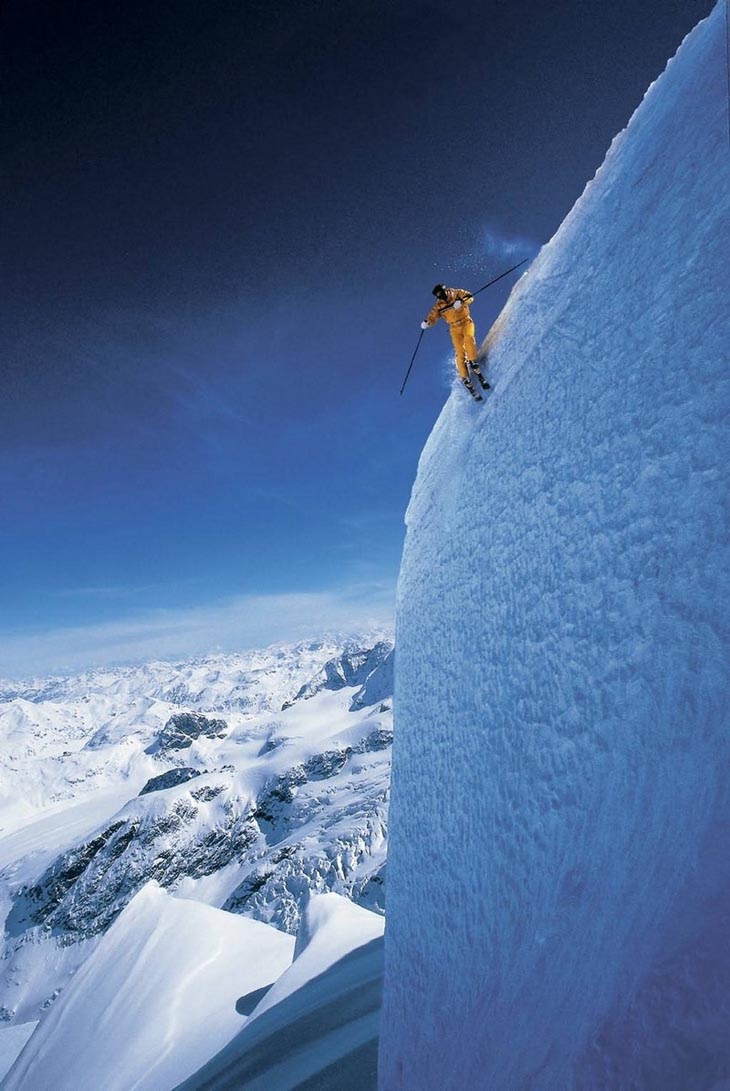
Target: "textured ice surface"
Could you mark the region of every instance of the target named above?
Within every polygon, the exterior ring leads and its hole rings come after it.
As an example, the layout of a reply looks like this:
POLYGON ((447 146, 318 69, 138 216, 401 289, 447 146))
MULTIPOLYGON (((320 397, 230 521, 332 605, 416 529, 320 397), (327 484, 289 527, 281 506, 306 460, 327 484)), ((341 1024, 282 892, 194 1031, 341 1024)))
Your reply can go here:
POLYGON ((397 618, 396 725, 380 1081, 382 1089, 632 1089, 704 1091, 730 1078, 730 749, 728 489, 730 385, 730 158, 727 129, 723 10, 720 6, 691 34, 610 150, 606 161, 557 234, 519 283, 487 343, 494 394, 480 407, 454 389, 423 453, 408 514, 397 618))

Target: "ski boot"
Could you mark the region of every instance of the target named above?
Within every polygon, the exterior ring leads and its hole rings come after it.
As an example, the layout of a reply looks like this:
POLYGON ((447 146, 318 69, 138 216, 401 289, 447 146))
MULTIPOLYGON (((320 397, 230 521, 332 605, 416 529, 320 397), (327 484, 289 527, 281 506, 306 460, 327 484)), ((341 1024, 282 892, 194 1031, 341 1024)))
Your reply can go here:
POLYGON ((469 361, 469 366, 476 376, 483 390, 487 390, 491 389, 490 385, 484 376, 481 370, 478 362, 473 362, 469 361))
POLYGON ((473 398, 477 401, 483 401, 482 396, 476 391, 470 378, 466 377, 461 380, 473 398))

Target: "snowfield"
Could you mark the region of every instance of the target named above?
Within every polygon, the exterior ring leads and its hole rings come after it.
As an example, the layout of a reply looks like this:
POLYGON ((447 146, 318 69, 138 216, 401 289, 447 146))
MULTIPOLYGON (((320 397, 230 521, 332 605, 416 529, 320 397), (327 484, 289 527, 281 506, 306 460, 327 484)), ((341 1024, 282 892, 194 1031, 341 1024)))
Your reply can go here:
POLYGON ((385 1091, 639 1088, 660 1091, 708 1091, 730 1079, 730 723, 728 466, 730 459, 730 186, 723 7, 719 4, 687 39, 645 99, 557 234, 519 282, 485 345, 494 393, 479 407, 455 388, 423 452, 409 510, 397 610, 396 726, 380 1084, 385 1091))
MULTIPOLYGON (((301 944, 310 949, 274 996, 285 998, 358 946, 382 937, 392 721, 393 645, 387 633, 328 639, 250 653, 95 672, 72 678, 0 684, 0 768, 6 789, 2 805, 4 836, 0 836, 0 907, 5 923, 0 979, 1 1063, 8 1069, 38 1022, 2 1087, 110 1088, 165 1091, 191 1075, 235 1036, 250 1013, 239 1004, 273 984, 290 964, 304 906, 311 905, 301 944), (330 895, 341 909, 317 908, 310 895, 330 895)), ((374 1086, 376 1044, 370 1039, 370 1087, 374 1086)), ((379 1001, 382 953, 375 973, 379 1001)))

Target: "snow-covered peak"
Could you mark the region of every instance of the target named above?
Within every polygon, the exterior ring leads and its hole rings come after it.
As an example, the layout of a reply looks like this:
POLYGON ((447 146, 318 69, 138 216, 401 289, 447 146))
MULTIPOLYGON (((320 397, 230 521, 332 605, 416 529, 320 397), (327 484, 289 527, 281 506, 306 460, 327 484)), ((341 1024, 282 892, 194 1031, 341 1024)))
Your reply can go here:
POLYGON ((365 643, 347 649, 326 662, 321 670, 298 691, 294 700, 309 700, 324 689, 335 691, 354 686, 363 686, 374 670, 382 665, 392 650, 392 641, 382 640, 370 647, 365 643))

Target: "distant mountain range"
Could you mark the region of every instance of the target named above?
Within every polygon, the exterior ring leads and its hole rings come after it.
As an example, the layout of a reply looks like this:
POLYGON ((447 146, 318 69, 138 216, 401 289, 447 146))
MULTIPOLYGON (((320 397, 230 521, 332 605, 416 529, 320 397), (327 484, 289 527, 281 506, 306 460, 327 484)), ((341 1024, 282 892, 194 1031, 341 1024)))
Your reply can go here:
POLYGON ((0 1017, 9 1025, 41 1020, 126 906, 151 878, 168 893, 263 922, 294 936, 309 893, 335 892, 381 915, 384 909, 388 800, 392 733, 393 643, 388 633, 332 638, 238 654, 215 655, 175 663, 153 662, 139 666, 0 686, 0 907, 5 923, 5 944, 0 981, 0 1017))

